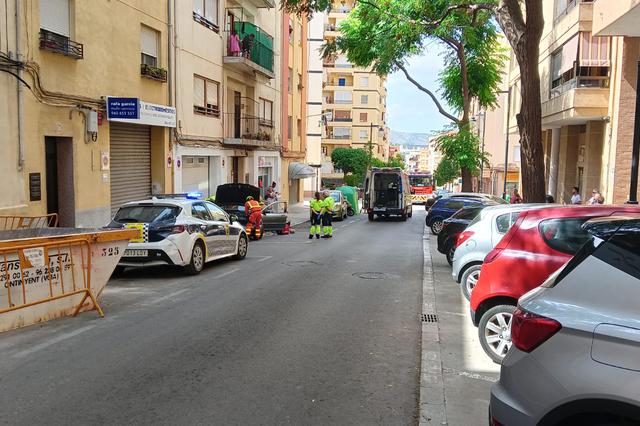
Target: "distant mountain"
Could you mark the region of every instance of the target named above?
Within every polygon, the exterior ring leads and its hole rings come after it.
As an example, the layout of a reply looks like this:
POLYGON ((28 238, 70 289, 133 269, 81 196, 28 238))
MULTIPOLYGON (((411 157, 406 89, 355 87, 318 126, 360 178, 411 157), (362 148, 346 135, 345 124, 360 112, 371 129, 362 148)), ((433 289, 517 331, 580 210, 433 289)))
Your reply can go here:
POLYGON ((430 134, 426 133, 411 133, 391 130, 391 139, 390 141, 392 145, 411 146, 427 146, 430 134))

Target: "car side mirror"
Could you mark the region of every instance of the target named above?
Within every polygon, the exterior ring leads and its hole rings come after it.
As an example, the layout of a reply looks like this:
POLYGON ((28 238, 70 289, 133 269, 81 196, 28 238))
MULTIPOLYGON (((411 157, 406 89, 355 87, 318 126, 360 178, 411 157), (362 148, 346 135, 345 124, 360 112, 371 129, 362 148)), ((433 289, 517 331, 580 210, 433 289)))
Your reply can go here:
POLYGON ((237 215, 231 215, 230 214, 229 219, 231 223, 238 222, 238 220, 239 220, 237 215))

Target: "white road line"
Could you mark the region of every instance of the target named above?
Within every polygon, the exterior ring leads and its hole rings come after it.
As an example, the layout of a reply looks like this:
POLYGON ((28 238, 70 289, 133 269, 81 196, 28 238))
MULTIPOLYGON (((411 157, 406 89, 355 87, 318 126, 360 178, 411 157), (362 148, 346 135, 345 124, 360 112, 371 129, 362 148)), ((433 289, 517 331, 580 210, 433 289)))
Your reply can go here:
POLYGON ((219 279, 225 277, 241 270, 238 268, 236 268, 224 273, 219 275, 213 278, 215 279, 219 279))
POLYGON ((190 291, 188 290, 190 289, 187 288, 180 290, 174 292, 152 300, 146 303, 143 304, 146 305, 150 305, 157 304, 164 301, 172 298, 176 296, 185 292, 190 291))
POLYGON ((29 348, 19 352, 18 352, 12 356, 16 358, 21 358, 46 348, 50 346, 68 339, 78 335, 96 327, 98 325, 92 325, 83 327, 73 331, 56 336, 47 341, 33 346, 29 348))
POLYGON ((270 243, 277 244, 311 244, 311 242, 309 241, 268 241, 264 240, 259 243, 261 245, 262 245, 270 243))
POLYGON ((450 368, 444 367, 443 372, 457 375, 473 379, 485 381, 489 382, 494 383, 498 381, 498 379, 493 377, 483 375, 464 371, 458 371, 450 368))
POLYGON ((272 256, 264 256, 259 260, 256 262, 263 262, 272 258, 274 257, 272 256))

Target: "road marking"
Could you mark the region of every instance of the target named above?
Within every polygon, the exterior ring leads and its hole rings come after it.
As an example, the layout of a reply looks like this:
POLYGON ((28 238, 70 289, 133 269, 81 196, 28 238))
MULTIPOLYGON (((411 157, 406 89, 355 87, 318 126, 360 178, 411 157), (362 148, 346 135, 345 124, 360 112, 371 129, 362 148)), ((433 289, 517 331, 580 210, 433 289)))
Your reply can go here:
POLYGON ((479 380, 495 383, 499 380, 496 378, 475 373, 472 373, 464 371, 458 371, 450 368, 444 367, 443 372, 474 379, 479 380))
POLYGON ((96 327, 98 325, 92 325, 83 327, 73 331, 51 338, 49 341, 38 344, 17 353, 12 356, 18 358, 24 357, 31 354, 46 348, 50 346, 68 339, 78 335, 96 327))
POLYGON ((185 289, 179 290, 161 297, 152 300, 144 304, 147 305, 152 305, 157 304, 166 300, 174 297, 185 292, 189 291, 188 287, 185 289))
POLYGON ((238 268, 236 268, 224 273, 219 275, 213 278, 215 279, 219 279, 225 277, 241 270, 238 268))
POLYGON ((256 262, 263 262, 272 258, 274 257, 272 256, 262 256, 262 258, 256 262))

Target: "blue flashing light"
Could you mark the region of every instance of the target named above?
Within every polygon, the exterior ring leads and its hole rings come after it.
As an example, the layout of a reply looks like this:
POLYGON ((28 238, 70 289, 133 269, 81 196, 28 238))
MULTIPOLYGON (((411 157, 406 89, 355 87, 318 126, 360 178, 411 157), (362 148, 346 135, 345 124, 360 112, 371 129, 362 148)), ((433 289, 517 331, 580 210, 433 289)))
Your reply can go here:
POLYGON ((200 192, 190 192, 188 193, 187 194, 187 199, 197 200, 202 198, 203 194, 200 192))

